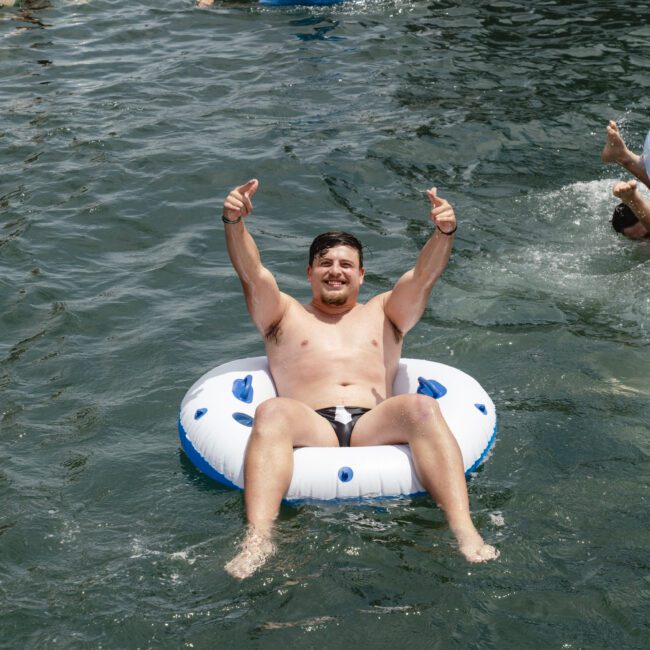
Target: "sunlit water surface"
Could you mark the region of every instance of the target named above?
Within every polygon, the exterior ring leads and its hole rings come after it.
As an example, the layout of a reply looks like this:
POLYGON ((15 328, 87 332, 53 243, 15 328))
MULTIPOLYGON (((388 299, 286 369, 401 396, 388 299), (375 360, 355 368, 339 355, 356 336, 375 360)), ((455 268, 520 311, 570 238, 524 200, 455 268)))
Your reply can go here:
POLYGON ((647 648, 649 640, 649 400, 650 246, 622 240, 609 228, 614 181, 628 175, 599 161, 606 121, 616 117, 630 146, 638 150, 650 125, 650 30, 644 3, 578 2, 367 0, 326 8, 262 8, 252 3, 219 3, 204 11, 185 0, 133 2, 43 0, 0 9, 0 519, 0 647, 178 648, 182 647, 647 648), (256 175, 261 182, 250 227, 283 290, 307 299, 306 246, 318 231, 341 227, 355 232, 368 246, 365 297, 389 287, 412 262, 429 233, 423 189, 434 185, 454 204, 459 220, 454 255, 419 326, 407 336, 404 354, 450 363, 477 377, 496 402, 500 430, 492 455, 469 483, 472 514, 484 537, 502 551, 498 562, 470 567, 458 556, 443 515, 428 498, 354 505, 283 507, 278 527, 279 554, 259 574, 242 584, 222 571, 240 539, 243 522, 242 496, 198 474, 179 449, 176 427, 179 402, 195 379, 216 364, 263 351, 224 250, 219 205, 227 189, 256 175))

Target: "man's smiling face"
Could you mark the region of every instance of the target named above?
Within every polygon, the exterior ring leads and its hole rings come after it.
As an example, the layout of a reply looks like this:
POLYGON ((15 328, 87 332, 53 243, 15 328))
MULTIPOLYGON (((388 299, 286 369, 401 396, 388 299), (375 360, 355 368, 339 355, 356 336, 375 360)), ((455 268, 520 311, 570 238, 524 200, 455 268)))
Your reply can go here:
POLYGON ((360 268, 358 251, 350 246, 340 245, 325 250, 319 255, 314 258, 313 265, 307 266, 307 275, 312 287, 313 299, 327 305, 341 306, 348 302, 355 303, 364 277, 365 270, 360 268))

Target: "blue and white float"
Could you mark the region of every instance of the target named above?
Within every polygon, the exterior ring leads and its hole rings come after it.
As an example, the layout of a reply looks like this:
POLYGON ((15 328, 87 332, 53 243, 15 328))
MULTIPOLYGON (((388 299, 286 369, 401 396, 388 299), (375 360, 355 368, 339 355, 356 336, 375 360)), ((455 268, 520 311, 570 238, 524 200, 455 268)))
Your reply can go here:
MULTIPOLYGON (((243 460, 257 405, 276 395, 266 356, 230 361, 204 374, 189 390, 182 401, 178 427, 182 448, 196 467, 212 478, 230 487, 243 488, 243 460)), ((289 501, 347 499, 406 496, 425 492, 416 475, 408 445, 383 445, 367 447, 317 447, 295 449, 293 477, 285 499, 289 501)), ((471 473, 482 463, 493 443, 496 433, 496 414, 493 402, 477 381, 462 371, 440 363, 415 359, 401 359, 394 384, 394 394, 421 392, 437 399, 441 410, 460 447, 466 474, 471 473)))
POLYGON ((646 171, 649 177, 650 175, 650 129, 646 136, 645 143, 644 141, 643 158, 644 162, 646 171))

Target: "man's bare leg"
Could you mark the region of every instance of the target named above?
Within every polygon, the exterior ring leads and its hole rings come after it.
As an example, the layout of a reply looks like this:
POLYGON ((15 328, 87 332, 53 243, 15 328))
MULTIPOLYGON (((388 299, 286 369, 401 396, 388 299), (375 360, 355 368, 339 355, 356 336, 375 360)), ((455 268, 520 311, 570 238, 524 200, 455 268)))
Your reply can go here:
POLYGON ((246 451, 244 470, 244 497, 248 526, 238 554, 224 566, 225 570, 236 578, 243 579, 250 576, 265 563, 275 550, 272 540, 273 525, 279 511, 281 502, 290 484, 293 471, 293 448, 304 446, 337 446, 338 442, 331 425, 307 406, 294 400, 283 398, 273 398, 259 405, 256 411, 254 424, 246 451))
POLYGON ((606 163, 614 163, 623 165, 625 161, 629 159, 633 154, 627 147, 620 133, 618 126, 615 121, 610 120, 606 129, 606 141, 601 154, 601 160, 606 163))
POLYGON ((606 129, 606 142, 601 154, 601 160, 606 163, 613 163, 621 165, 650 188, 650 178, 647 173, 644 162, 643 157, 634 153, 628 149, 621 135, 618 127, 615 121, 610 121, 606 129))
POLYGON ((443 510, 452 531, 458 541, 461 553, 469 562, 482 562, 497 558, 500 554, 493 546, 486 544, 472 522, 469 509, 469 501, 461 453, 457 443, 441 413, 437 403, 430 397, 414 394, 395 396, 383 402, 359 419, 351 438, 353 446, 409 443, 418 477, 425 488, 443 510))

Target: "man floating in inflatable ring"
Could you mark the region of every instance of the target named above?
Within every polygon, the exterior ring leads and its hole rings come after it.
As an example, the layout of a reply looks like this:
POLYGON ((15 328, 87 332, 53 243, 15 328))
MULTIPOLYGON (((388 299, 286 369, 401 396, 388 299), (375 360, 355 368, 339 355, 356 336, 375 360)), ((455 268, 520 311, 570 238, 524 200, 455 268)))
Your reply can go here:
POLYGON ((264 339, 269 365, 278 396, 258 405, 244 461, 244 497, 248 526, 239 552, 224 568, 235 577, 244 579, 260 568, 274 551, 272 527, 292 477, 294 447, 316 447, 409 444, 418 478, 443 511, 464 557, 472 563, 495 559, 499 551, 484 542, 471 520, 461 452, 441 413, 436 400, 421 394, 390 394, 401 355, 403 337, 423 315, 431 290, 448 263, 457 226, 453 207, 432 188, 426 192, 431 204, 430 217, 436 228, 418 256, 416 264, 399 279, 394 288, 362 304, 357 300, 364 277, 362 244, 349 233, 331 232, 318 235, 310 247, 307 276, 312 288, 312 300, 304 305, 280 290, 272 273, 262 265, 259 251, 244 222, 253 210, 252 198, 260 185, 255 178, 230 191, 223 204, 223 218, 228 254, 242 284, 249 313, 264 339))

